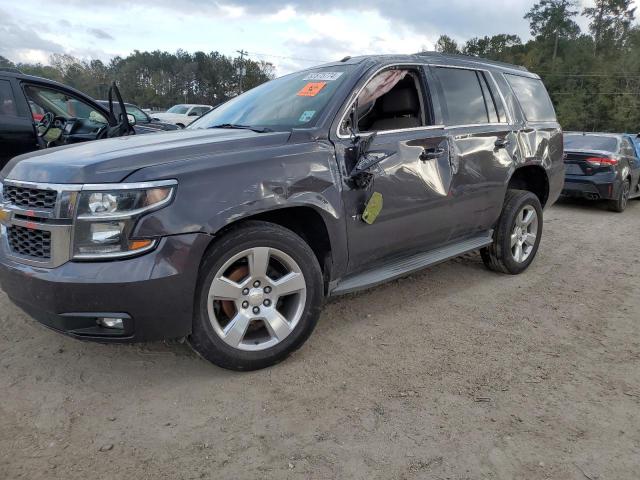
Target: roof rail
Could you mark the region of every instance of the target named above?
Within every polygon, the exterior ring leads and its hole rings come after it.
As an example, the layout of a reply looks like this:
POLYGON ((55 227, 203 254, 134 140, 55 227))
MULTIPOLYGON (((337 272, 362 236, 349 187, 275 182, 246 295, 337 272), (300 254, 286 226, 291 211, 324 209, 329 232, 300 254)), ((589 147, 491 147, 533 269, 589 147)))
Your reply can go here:
POLYGON ((22 73, 19 69, 12 67, 0 67, 0 72, 6 72, 22 74, 22 73))
POLYGON ((530 72, 525 66, 511 64, 504 62, 487 59, 486 58, 460 54, 445 54, 440 52, 432 51, 424 51, 416 53, 416 55, 421 56, 438 56, 444 58, 450 58, 480 63, 484 63, 501 67, 522 70, 520 71, 530 72))

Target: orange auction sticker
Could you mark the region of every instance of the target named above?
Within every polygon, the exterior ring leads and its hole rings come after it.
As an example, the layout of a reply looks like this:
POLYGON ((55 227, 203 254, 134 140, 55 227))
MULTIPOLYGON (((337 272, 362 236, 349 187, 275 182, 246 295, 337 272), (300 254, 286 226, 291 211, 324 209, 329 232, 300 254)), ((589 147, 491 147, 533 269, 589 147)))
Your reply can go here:
POLYGON ((316 95, 326 86, 327 82, 308 82, 297 94, 297 96, 301 96, 312 97, 316 95))

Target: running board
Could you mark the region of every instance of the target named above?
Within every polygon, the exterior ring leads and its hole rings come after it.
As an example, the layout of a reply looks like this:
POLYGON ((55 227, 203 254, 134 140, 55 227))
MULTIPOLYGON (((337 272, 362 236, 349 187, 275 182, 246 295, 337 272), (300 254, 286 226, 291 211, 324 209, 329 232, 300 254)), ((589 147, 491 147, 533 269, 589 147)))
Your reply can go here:
POLYGON ((330 295, 341 295, 373 287, 381 284, 407 275, 411 273, 437 264, 471 251, 490 245, 492 242, 493 230, 479 236, 427 252, 420 253, 412 256, 395 260, 380 267, 347 277, 339 282, 335 288, 331 291, 330 295))

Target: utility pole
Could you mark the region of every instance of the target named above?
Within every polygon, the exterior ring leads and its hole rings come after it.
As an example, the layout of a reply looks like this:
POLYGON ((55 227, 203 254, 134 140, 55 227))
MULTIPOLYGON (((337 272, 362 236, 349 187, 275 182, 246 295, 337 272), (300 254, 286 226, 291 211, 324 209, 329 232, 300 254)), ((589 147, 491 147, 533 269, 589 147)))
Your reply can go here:
POLYGON ((244 66, 244 62, 243 60, 245 55, 249 55, 247 54, 249 53, 243 50, 240 50, 236 52, 240 55, 240 64, 237 70, 237 72, 239 79, 239 93, 241 94, 243 91, 243 78, 246 73, 246 70, 244 66))

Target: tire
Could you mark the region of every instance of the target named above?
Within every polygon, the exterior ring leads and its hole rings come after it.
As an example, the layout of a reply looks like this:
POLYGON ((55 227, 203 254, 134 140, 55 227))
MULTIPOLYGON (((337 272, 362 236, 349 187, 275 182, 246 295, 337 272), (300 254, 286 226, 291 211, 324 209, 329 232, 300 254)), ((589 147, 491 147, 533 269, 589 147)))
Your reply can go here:
POLYGON ((624 212, 627 206, 630 194, 630 190, 631 184, 629 179, 625 179, 620 186, 617 198, 608 202, 609 210, 619 213, 624 212))
POLYGON ((287 357, 304 343, 313 331, 319 317, 324 297, 322 273, 315 254, 304 240, 291 231, 278 225, 259 221, 249 221, 231 230, 215 242, 206 254, 201 265, 196 293, 192 333, 189 341, 194 350, 206 359, 223 368, 239 371, 257 370, 276 364, 287 357))
POLYGON ((542 207, 537 196, 529 191, 509 189, 506 194, 502 212, 493 236, 493 243, 481 250, 481 257, 486 267, 493 271, 514 275, 519 274, 526 270, 533 261, 537 252, 542 235, 543 223, 542 207), (530 212, 532 216, 529 225, 524 221, 530 212), (530 236, 535 234, 535 238, 530 236))

